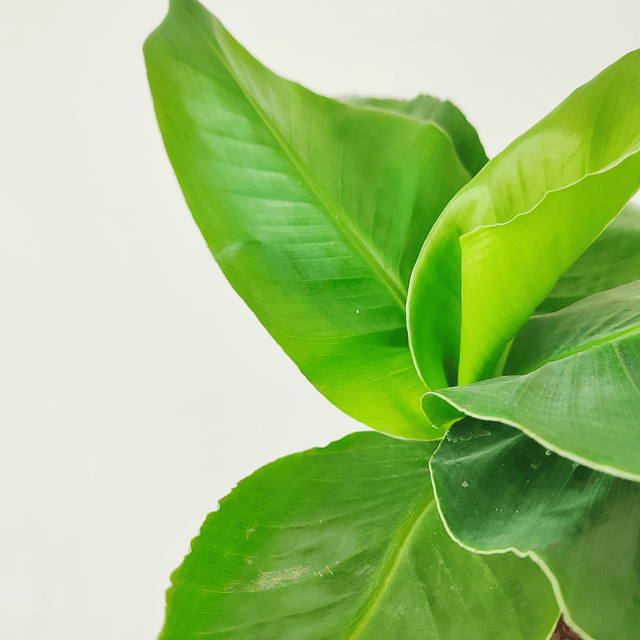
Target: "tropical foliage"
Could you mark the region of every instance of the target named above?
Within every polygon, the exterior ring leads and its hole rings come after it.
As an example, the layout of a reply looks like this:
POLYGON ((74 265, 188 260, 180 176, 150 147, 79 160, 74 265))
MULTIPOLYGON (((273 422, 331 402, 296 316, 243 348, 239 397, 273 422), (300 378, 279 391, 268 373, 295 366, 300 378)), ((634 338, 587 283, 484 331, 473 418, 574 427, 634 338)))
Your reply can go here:
POLYGON ((340 101, 320 96, 269 71, 244 50, 197 0, 171 0, 169 15, 144 44, 149 80, 165 147, 193 215, 226 278, 311 383, 337 407, 377 431, 356 433, 332 445, 280 459, 243 480, 206 521, 183 565, 173 575, 162 639, 263 640, 546 640, 561 614, 584 639, 640 640, 640 210, 628 202, 640 187, 640 51, 630 53, 583 86, 495 158, 488 160, 475 130, 455 106, 425 95, 410 101, 368 98, 340 101))

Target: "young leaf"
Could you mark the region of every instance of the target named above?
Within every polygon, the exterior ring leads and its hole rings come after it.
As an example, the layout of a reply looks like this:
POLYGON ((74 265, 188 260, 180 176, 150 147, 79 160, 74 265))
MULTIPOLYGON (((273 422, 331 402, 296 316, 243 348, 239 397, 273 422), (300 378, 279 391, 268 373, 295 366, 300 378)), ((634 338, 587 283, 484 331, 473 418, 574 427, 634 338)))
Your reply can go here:
POLYGON ((552 581, 563 613, 583 638, 591 637, 600 640, 637 640, 640 628, 640 484, 620 479, 580 466, 545 449, 517 430, 504 425, 467 419, 451 427, 430 464, 440 510, 449 530, 463 545, 485 552, 513 550, 530 556, 545 569, 552 581))
POLYGON ((283 458, 261 469, 243 481, 206 520, 182 567, 175 572, 167 596, 167 621, 160 640, 257 640, 424 640, 431 637, 441 640, 545 640, 559 615, 550 583, 533 562, 512 555, 490 557, 466 552, 448 537, 434 504, 428 466, 435 444, 394 439, 375 432, 354 434, 328 446, 283 458))
POLYGON ((509 375, 470 385, 427 394, 423 400, 424 409, 433 422, 441 427, 463 413, 482 419, 499 421, 517 427, 551 449, 588 466, 622 477, 640 480, 640 439, 638 435, 640 420, 640 280, 589 297, 554 313, 532 317, 515 337, 503 370, 509 375))
POLYGON ((452 200, 428 236, 412 276, 408 308, 411 346, 421 377, 431 389, 474 382, 492 375, 503 349, 559 279, 610 222, 640 187, 640 50, 628 54, 572 94, 551 113, 497 156, 452 200))
POLYGON ((196 0, 172 0, 167 18, 145 43, 145 55, 154 103, 165 146, 189 206, 213 254, 227 278, 273 336, 313 384, 336 406, 372 427, 403 436, 429 437, 432 431, 418 407, 424 388, 414 369, 407 341, 405 305, 409 276, 427 232, 453 194, 470 178, 448 136, 435 124, 377 110, 361 109, 325 98, 273 74, 250 56, 196 0))
POLYGON ((630 203, 623 210, 584 253, 560 279, 547 297, 536 309, 536 313, 548 313, 556 311, 591 295, 640 279, 640 207, 630 203))
POLYGON ((347 102, 362 107, 370 107, 407 115, 425 121, 432 121, 445 131, 452 141, 459 157, 472 177, 487 163, 488 159, 477 133, 474 128, 459 109, 449 101, 443 101, 428 95, 420 95, 411 100, 368 98, 353 98, 347 102))

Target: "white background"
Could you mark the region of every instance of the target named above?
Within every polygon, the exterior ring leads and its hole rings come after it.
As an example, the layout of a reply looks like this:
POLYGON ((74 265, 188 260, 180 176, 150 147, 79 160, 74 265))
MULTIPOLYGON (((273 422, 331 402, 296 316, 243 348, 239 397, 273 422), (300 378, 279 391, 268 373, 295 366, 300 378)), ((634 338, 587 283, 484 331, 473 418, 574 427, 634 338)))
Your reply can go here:
MULTIPOLYGON (((141 52, 143 40, 165 15, 165 0, 0 0, 0 637, 4 640, 154 640, 163 621, 164 591, 205 516, 239 479, 275 457, 325 443, 361 427, 327 403, 297 371, 224 281, 189 214, 167 160, 155 122, 141 52)), ((510 0, 432 2, 361 0, 207 0, 206 4, 253 54, 279 73, 328 95, 361 94, 408 97, 424 91, 456 102, 476 126, 491 157, 571 92, 626 52, 640 46, 640 6, 636 0, 548 0, 526 3, 510 0)))

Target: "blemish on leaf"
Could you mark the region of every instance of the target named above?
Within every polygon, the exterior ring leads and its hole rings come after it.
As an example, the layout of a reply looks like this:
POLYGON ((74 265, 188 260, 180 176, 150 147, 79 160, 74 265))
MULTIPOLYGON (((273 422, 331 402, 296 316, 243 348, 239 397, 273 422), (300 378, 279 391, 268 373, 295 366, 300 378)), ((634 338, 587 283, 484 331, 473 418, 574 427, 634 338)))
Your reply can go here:
POLYGON ((257 579, 249 583, 233 583, 226 588, 226 592, 252 592, 273 590, 297 582, 311 570, 307 565, 300 565, 294 567, 273 571, 260 572, 257 579))

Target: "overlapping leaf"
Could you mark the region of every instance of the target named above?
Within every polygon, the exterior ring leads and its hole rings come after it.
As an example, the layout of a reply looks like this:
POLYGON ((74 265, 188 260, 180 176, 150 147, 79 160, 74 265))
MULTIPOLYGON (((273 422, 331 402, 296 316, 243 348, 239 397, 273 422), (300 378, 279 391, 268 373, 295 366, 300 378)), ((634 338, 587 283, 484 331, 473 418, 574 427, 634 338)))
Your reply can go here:
POLYGON ((618 213, 640 186, 640 50, 625 56, 575 92, 556 109, 487 164, 477 176, 456 195, 429 234, 412 275, 408 308, 411 349, 424 382, 432 389, 478 381, 492 375, 505 346, 568 269, 618 213))
POLYGON ((536 313, 547 313, 556 311, 591 295, 640 279, 640 208, 630 202, 623 210, 584 253, 560 279, 547 297, 536 309, 536 313))
POLYGON ((403 436, 430 437, 431 431, 419 408, 419 399, 425 389, 414 369, 407 341, 405 305, 409 276, 425 236, 448 201, 470 178, 449 136, 436 124, 376 109, 362 109, 320 96, 272 73, 250 56, 196 0, 172 0, 167 18, 145 43, 145 55, 155 108, 167 151, 192 213, 223 272, 265 326, 313 384, 340 409, 371 426, 403 436))
POLYGON ((423 401, 425 411, 434 423, 442 426, 464 414, 505 423, 518 427, 548 447, 584 464, 619 476, 640 480, 640 280, 593 295, 556 312, 532 317, 516 336, 505 364, 505 373, 513 374, 466 386, 447 389, 427 394, 423 401))
POLYGON ((451 427, 431 463, 433 479, 440 510, 449 529, 458 540, 465 545, 484 552, 513 549, 522 554, 530 554, 551 576, 562 609, 585 639, 591 637, 600 640, 637 640, 640 635, 640 484, 595 471, 554 454, 515 429, 504 425, 468 419, 451 427))
POLYGON ((443 101, 428 95, 422 95, 410 100, 370 98, 352 98, 348 103, 363 107, 369 107, 404 114, 421 120, 434 122, 444 130, 451 139, 462 162, 470 174, 474 176, 486 163, 488 159, 475 128, 468 121, 462 112, 449 101, 443 101))
POLYGON ((173 585, 167 596, 167 621, 160 640, 388 640, 526 640, 546 640, 559 613, 550 584, 540 569, 532 561, 514 556, 481 556, 462 549, 447 535, 434 504, 428 466, 435 444, 394 439, 375 432, 354 434, 323 449, 316 449, 284 458, 261 469, 242 482, 207 519, 184 564, 172 577, 173 585))

